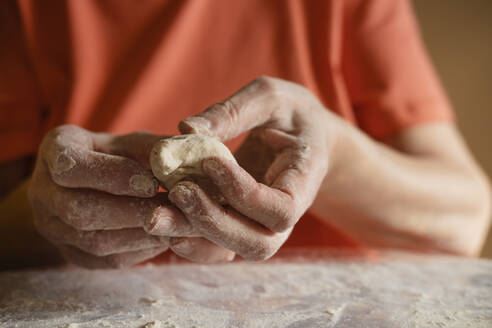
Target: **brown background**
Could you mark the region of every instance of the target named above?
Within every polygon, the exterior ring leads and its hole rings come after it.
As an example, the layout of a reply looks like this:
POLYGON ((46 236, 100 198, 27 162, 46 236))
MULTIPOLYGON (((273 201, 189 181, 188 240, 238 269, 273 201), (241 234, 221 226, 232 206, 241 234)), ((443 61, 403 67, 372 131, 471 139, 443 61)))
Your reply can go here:
MULTIPOLYGON (((456 112, 459 126, 472 151, 489 176, 492 177, 492 131, 491 127, 492 119, 492 0, 413 0, 414 7, 421 26, 421 31, 429 52, 438 71, 456 112)), ((489 230, 489 236, 483 251, 482 255, 492 258, 492 232, 489 230)))

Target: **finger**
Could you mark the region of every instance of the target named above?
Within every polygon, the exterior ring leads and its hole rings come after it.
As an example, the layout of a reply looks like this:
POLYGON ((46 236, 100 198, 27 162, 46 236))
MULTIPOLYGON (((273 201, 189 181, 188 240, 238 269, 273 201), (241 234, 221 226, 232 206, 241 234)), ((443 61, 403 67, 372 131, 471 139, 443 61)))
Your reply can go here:
POLYGON ((268 169, 265 175, 265 183, 275 189, 281 190, 292 196, 296 204, 299 206, 300 216, 311 206, 326 175, 329 163, 329 155, 327 146, 324 140, 319 140, 315 137, 317 133, 309 133, 313 131, 307 131, 307 133, 301 133, 297 140, 277 153, 275 159, 268 169))
MULTIPOLYGON (((291 171, 299 173, 305 172, 309 174, 300 174, 303 179, 311 177, 320 182, 320 173, 323 177, 326 169, 328 155, 326 150, 328 148, 324 140, 320 140, 317 136, 323 134, 320 132, 315 132, 314 127, 310 127, 296 135, 292 135, 276 129, 264 129, 256 131, 255 135, 276 152, 275 159, 265 175, 264 179, 267 185, 272 185, 282 172, 291 171)), ((303 187, 310 187, 312 184, 302 183, 296 187, 295 191, 304 191, 296 188, 303 187)), ((282 184, 276 183, 281 189, 287 188, 292 183, 286 183, 282 184)), ((312 189, 318 190, 316 188, 306 188, 307 190, 312 189)))
POLYGON ((272 256, 286 239, 290 233, 290 230, 283 233, 275 233, 242 215, 234 210, 222 207, 211 199, 200 189, 198 185, 188 182, 183 182, 176 185, 171 191, 169 197, 183 212, 194 227, 198 231, 207 239, 218 245, 228 249, 236 253, 249 260, 263 260, 272 256))
POLYGON ((227 200, 232 207, 244 215, 260 223, 269 229, 276 232, 281 232, 286 230, 293 226, 310 204, 303 203, 302 193, 305 188, 301 185, 304 183, 298 173, 292 170, 290 174, 291 180, 271 187, 258 183, 244 169, 232 162, 218 157, 212 157, 203 161, 203 170, 219 188, 222 194, 227 200))
POLYGON ((31 187, 31 198, 35 198, 47 208, 51 209, 53 215, 57 216, 66 223, 76 229, 89 231, 98 230, 114 230, 118 229, 143 227, 147 232, 151 232, 156 235, 181 236, 193 236, 192 227, 178 209, 169 202, 165 193, 160 193, 156 196, 148 199, 126 196, 117 196, 98 191, 86 189, 73 189, 61 187, 52 182, 46 172, 41 169, 36 173, 35 183, 43 188, 31 187))
POLYGON ((296 145, 298 141, 298 137, 287 133, 277 129, 267 128, 262 129, 254 131, 253 133, 255 137, 261 138, 263 142, 275 151, 279 151, 287 147, 291 147, 296 145))
POLYGON ((74 246, 90 254, 98 256, 104 256, 112 254, 121 253, 140 250, 157 247, 167 247, 170 240, 166 237, 151 236, 141 229, 136 228, 128 229, 100 231, 84 231, 76 230, 48 212, 47 210, 40 209, 37 204, 36 213, 35 226, 41 235, 55 244, 69 245, 74 246))
POLYGON ((41 155, 54 181, 61 186, 73 188, 88 188, 103 191, 117 195, 125 195, 143 197, 152 197, 158 192, 158 182, 153 176, 150 170, 145 168, 135 160, 120 156, 102 153, 97 151, 97 146, 94 139, 94 134, 75 126, 62 126, 52 131, 45 139, 41 148, 41 155))
POLYGON ((96 149, 104 153, 126 157, 133 159, 140 163, 145 168, 150 169, 150 164, 149 159, 151 151, 155 143, 159 140, 165 138, 165 136, 155 135, 145 131, 138 131, 133 133, 122 135, 115 135, 104 133, 96 133, 93 137, 96 149))
POLYGON ((217 245, 203 238, 172 238, 170 248, 176 254, 193 262, 204 263, 214 263, 229 262, 233 260, 235 256, 235 253, 227 249, 217 245))
POLYGON ((265 77, 260 77, 238 91, 230 97, 209 107, 203 112, 195 116, 189 117, 180 122, 179 127, 182 134, 193 133, 198 133, 216 137, 223 141, 231 139, 246 131, 248 131, 269 121, 274 111, 279 107, 279 103, 275 96, 277 79, 265 77))
POLYGON ((64 258, 68 261, 78 266, 93 269, 101 269, 124 268, 130 267, 136 264, 152 258, 167 250, 167 246, 158 247, 142 250, 128 252, 103 256, 98 256, 92 255, 72 246, 62 245, 58 247, 64 258))
POLYGON ((148 218, 145 222, 144 226, 144 230, 148 233, 152 235, 160 236, 177 237, 195 237, 200 235, 183 215, 182 213, 173 206, 170 211, 173 214, 169 215, 155 215, 148 218))

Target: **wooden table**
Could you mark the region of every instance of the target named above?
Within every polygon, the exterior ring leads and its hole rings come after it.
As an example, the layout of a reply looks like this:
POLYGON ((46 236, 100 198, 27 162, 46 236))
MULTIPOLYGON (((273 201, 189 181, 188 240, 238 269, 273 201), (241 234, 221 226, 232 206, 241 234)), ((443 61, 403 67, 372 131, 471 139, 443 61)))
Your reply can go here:
POLYGON ((72 328, 95 327, 158 327, 162 328, 205 327, 303 327, 468 327, 479 328, 492 327, 492 261, 454 257, 373 251, 362 254, 322 251, 299 251, 286 254, 266 263, 239 262, 221 265, 172 264, 162 265, 147 265, 125 270, 99 270, 91 271, 72 268, 56 268, 47 270, 8 272, 0 273, 0 327, 55 327, 72 328))

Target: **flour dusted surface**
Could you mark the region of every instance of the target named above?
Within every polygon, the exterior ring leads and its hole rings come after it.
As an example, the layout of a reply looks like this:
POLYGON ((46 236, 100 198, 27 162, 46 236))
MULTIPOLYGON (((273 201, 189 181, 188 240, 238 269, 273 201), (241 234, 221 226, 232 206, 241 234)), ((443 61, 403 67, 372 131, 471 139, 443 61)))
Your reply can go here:
POLYGON ((48 327, 71 328, 110 327, 180 328, 185 327, 207 328, 234 327, 361 327, 492 327, 492 262, 446 257, 420 256, 396 253, 370 260, 358 259, 332 259, 263 263, 256 264, 243 262, 214 266, 183 264, 139 267, 127 270, 94 271, 67 269, 1 273, 0 278, 0 327, 48 327))

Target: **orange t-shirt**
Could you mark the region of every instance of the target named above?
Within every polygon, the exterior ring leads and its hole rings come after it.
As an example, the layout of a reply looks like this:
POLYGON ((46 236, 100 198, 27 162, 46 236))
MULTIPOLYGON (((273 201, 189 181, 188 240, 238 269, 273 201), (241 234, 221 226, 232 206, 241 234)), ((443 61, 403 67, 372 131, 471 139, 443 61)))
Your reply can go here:
MULTIPOLYGON (((270 75, 302 84, 318 96, 325 106, 354 124, 375 139, 384 138, 413 125, 431 121, 452 119, 452 112, 422 45, 410 3, 405 0, 363 0, 275 1, 253 0, 167 1, 100 0, 62 1, 11 0, 0 3, 0 162, 35 153, 44 133, 55 126, 66 123, 79 125, 90 130, 123 133, 144 129, 159 134, 176 134, 179 121, 230 95, 259 75, 270 75)), ((287 244, 309 246, 357 244, 325 224, 306 214, 297 226, 287 244)), ((229 145, 234 149, 240 140, 229 145)))

